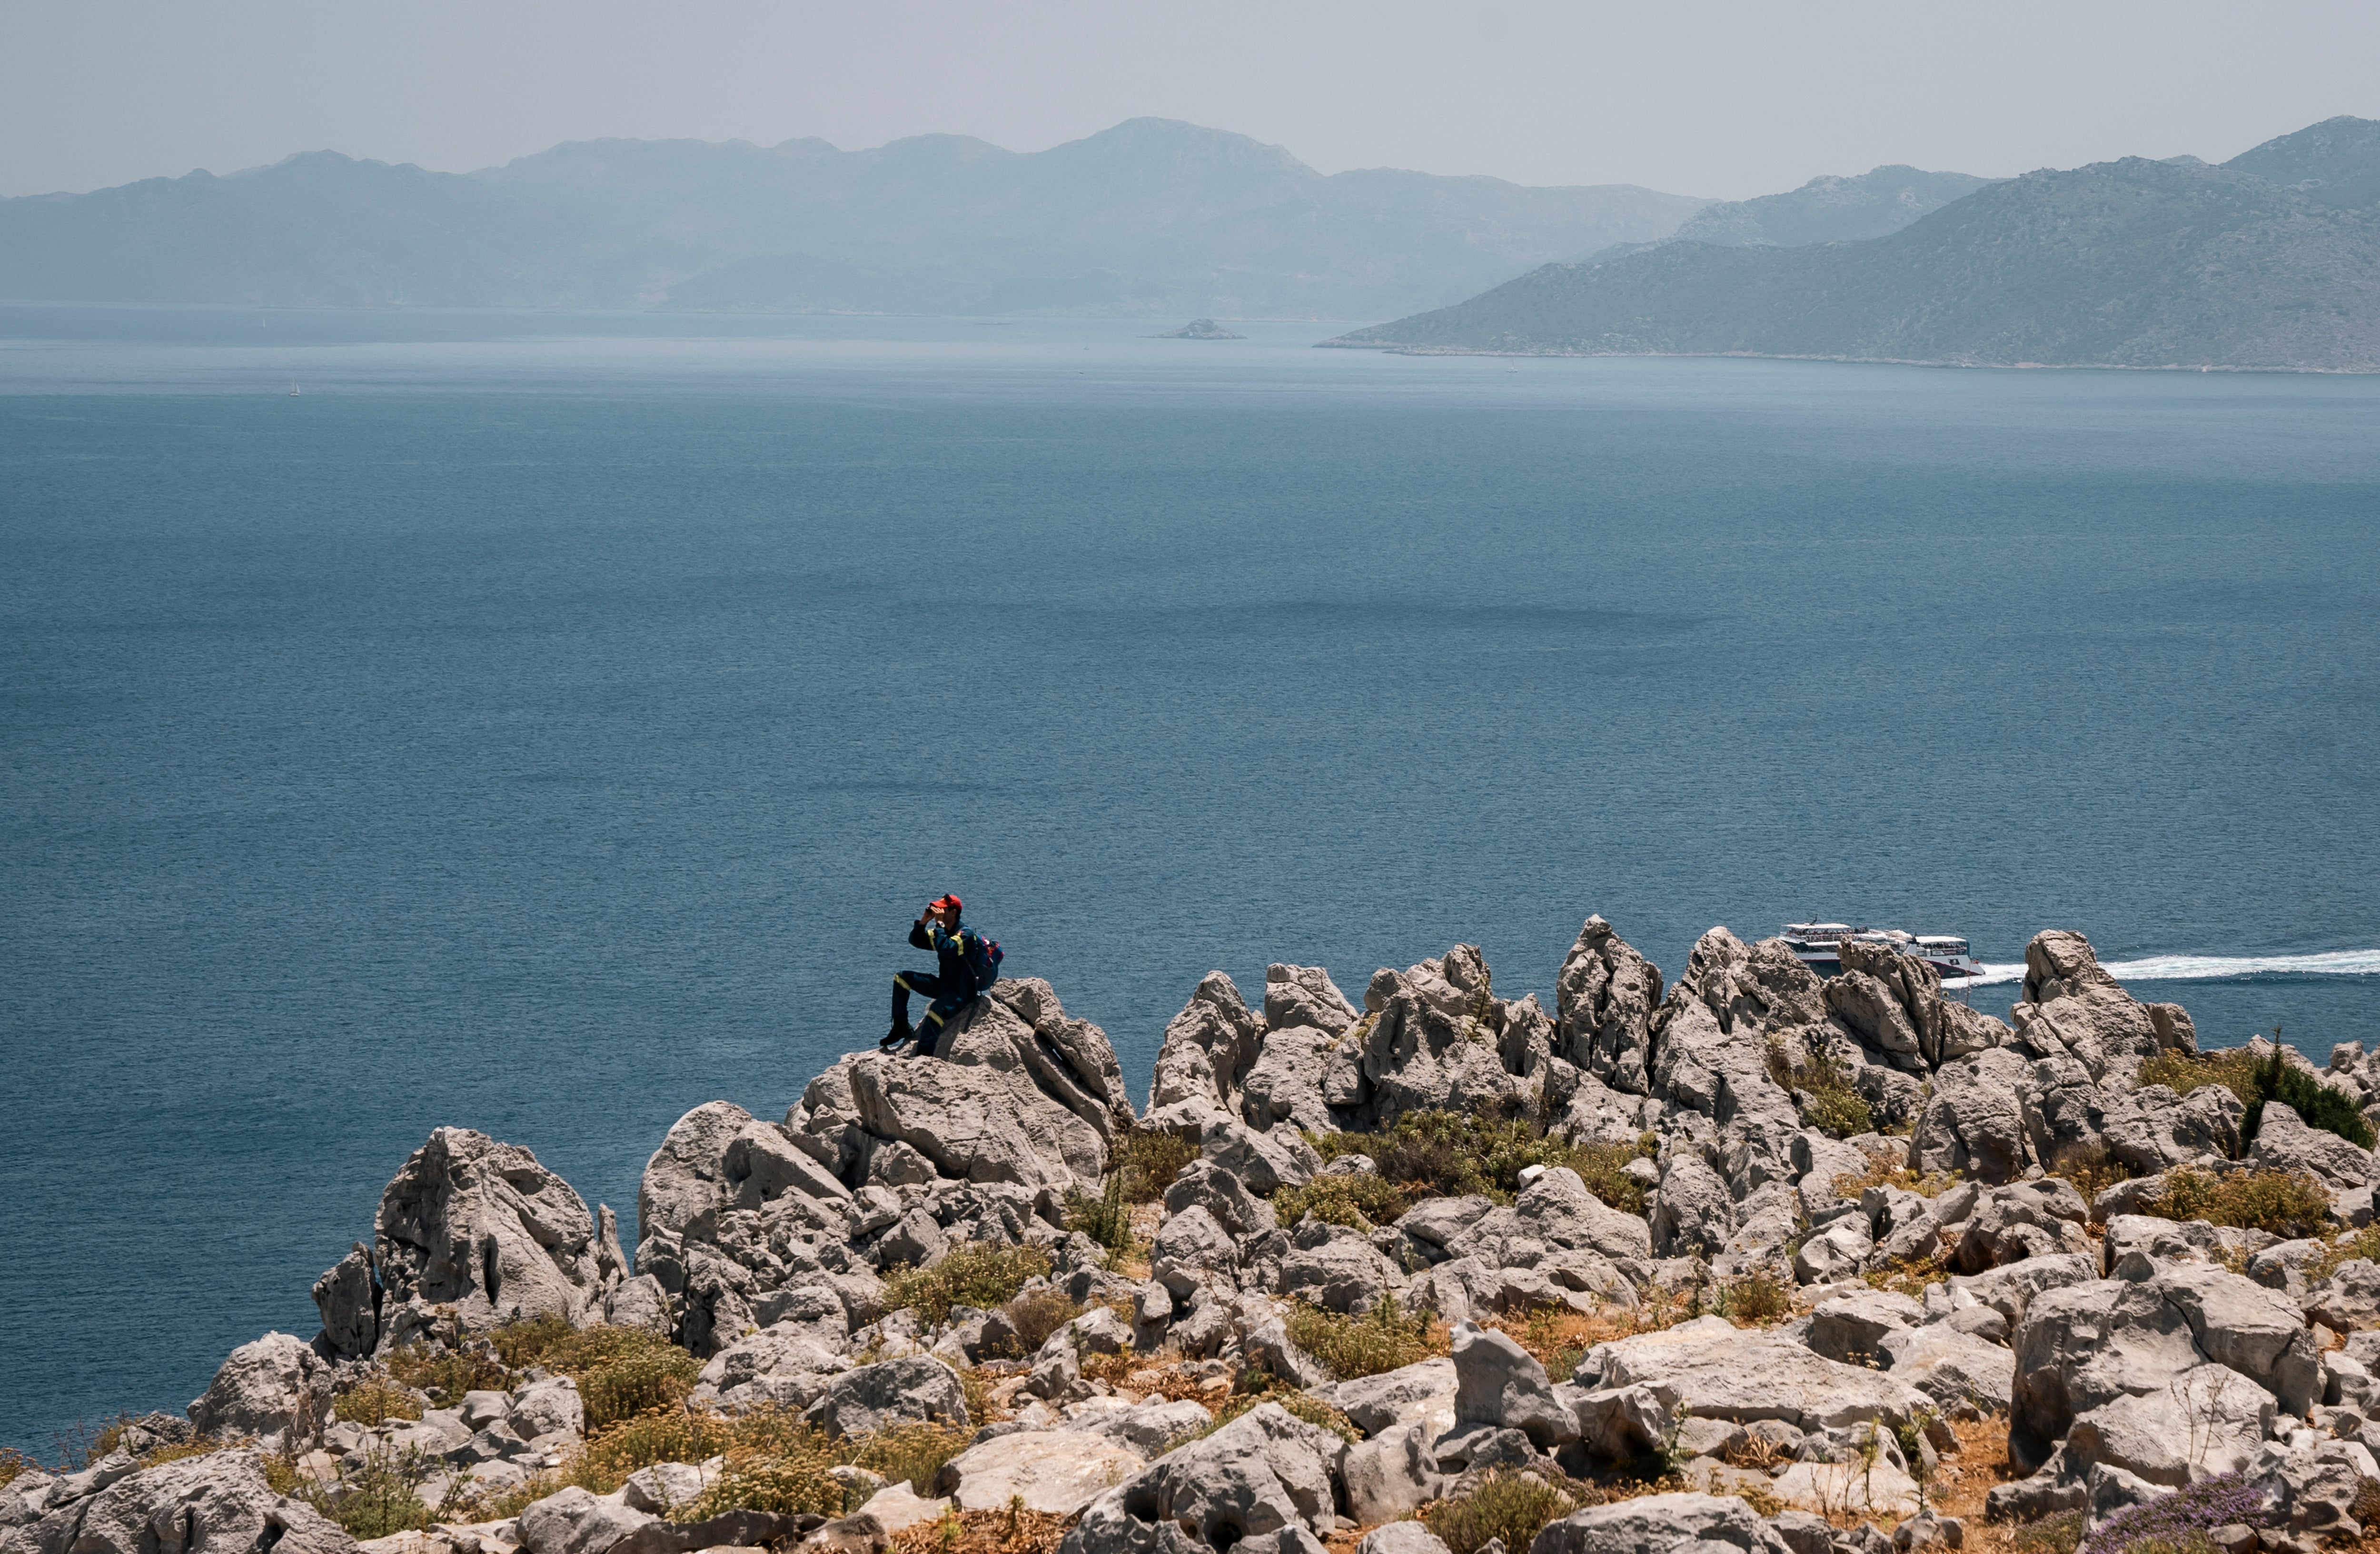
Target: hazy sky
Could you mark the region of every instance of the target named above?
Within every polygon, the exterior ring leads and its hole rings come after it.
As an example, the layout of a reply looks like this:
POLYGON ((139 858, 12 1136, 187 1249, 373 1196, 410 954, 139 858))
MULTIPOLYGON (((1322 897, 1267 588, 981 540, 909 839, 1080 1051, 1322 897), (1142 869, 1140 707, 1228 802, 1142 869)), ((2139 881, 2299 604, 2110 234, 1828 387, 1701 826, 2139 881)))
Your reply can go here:
POLYGON ((1724 4, 1327 3, 1221 0, 1173 5, 848 0, 843 5, 510 0, 365 5, 355 0, 0 0, 0 195, 92 188, 203 166, 223 173, 316 148, 461 172, 572 140, 604 136, 778 140, 816 135, 850 149, 930 130, 968 133, 1015 150, 1038 150, 1143 114, 1182 118, 1278 142, 1322 171, 1387 165, 1546 184, 1629 182, 1682 193, 1740 198, 1892 161, 1995 176, 2131 154, 2227 157, 2263 139, 2338 113, 2380 118, 2380 6, 2368 0, 2260 3, 1724 4))

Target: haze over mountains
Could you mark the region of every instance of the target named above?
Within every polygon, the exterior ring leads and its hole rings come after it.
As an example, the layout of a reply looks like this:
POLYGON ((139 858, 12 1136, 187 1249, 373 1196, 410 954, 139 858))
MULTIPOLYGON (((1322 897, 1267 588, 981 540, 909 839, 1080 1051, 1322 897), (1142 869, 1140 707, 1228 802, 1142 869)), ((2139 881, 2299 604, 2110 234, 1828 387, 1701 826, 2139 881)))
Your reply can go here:
MULTIPOLYGON (((2046 170, 1981 188, 1884 237, 1797 247, 1748 247, 1681 239, 1595 262, 1549 265, 1461 304, 1354 333, 1330 344, 1419 351, 1549 354, 1735 354, 1957 363, 2380 370, 2380 122, 2338 117, 2260 145, 2216 168, 2189 157, 2162 162, 2132 158, 2068 170, 2046 170)), ((1717 207, 1687 224, 1730 225, 1717 207)))
POLYGON ((225 178, 202 172, 93 192, 0 200, 0 300, 236 303, 274 306, 400 306, 1330 317, 1373 317, 1454 301, 1547 261, 1666 236, 1708 201, 1627 186, 1531 188, 1492 179, 1367 169, 1324 176, 1276 146, 1179 122, 1143 117, 1039 153, 1015 153, 965 136, 927 136, 848 153, 814 139, 764 148, 740 142, 605 140, 568 144, 471 176, 447 175, 316 152, 225 178))

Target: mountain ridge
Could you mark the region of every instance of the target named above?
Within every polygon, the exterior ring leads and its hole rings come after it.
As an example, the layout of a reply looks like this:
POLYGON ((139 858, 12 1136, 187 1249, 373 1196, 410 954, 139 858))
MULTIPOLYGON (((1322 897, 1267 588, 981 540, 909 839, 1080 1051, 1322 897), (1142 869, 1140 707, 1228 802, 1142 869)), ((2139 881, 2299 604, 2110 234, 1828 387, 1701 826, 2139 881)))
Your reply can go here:
MULTIPOLYGON (((2380 209, 2338 205, 2234 165, 2128 158, 1992 183, 1883 237, 1793 248, 1669 242, 1598 264, 1551 264, 1460 304, 1354 332, 1326 345, 1417 351, 1586 355, 1742 355, 1998 366, 2034 365, 2380 371, 2380 209)), ((2333 200, 2356 188, 2366 166, 2380 176, 2380 135, 2345 134, 2330 120, 2318 146, 2284 136, 2233 161, 2297 166, 2319 160, 2333 200)))
POLYGON ((1276 145, 1179 121, 1140 117, 1042 152, 1014 152, 970 137, 929 134, 850 152, 811 137, 778 143, 608 140, 565 143, 471 174, 444 174, 315 151, 223 177, 204 171, 91 192, 0 200, 0 297, 22 301, 160 301, 310 306, 465 306, 940 312, 1099 310, 1158 316, 1360 316, 1444 302, 1582 248, 1661 237, 1708 201, 1622 185, 1535 188, 1499 180, 1370 169, 1324 176, 1276 145))

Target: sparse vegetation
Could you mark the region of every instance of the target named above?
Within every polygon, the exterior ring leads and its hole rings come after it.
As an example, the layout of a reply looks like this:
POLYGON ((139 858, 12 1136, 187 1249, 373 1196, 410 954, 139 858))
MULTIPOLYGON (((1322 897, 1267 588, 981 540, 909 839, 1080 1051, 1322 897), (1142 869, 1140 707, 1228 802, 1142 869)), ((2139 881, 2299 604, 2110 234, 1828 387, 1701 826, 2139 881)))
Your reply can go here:
POLYGON ((2104 1139, 2095 1137, 2064 1147, 2053 1156, 2047 1173, 2069 1181, 2087 1203, 2108 1187, 2133 1177, 2135 1172, 2113 1156, 2104 1139))
POLYGON ((388 1372, 401 1385, 429 1393, 434 1401, 451 1404, 470 1390, 506 1390, 513 1384, 510 1372, 492 1347, 475 1346, 457 1351, 428 1343, 415 1343, 392 1352, 385 1362, 388 1372))
POLYGON ((1281 1188, 1271 1199, 1279 1224, 1293 1228, 1310 1212, 1321 1222, 1366 1230, 1398 1220, 1413 1207, 1412 1195, 1383 1177, 1367 1173, 1317 1176, 1305 1186, 1281 1188))
POLYGON ((1199 1155, 1198 1145, 1169 1132, 1134 1127, 1119 1139, 1114 1150, 1125 1201, 1135 1204, 1159 1202, 1179 1172, 1199 1155))
POLYGON ((2348 1096, 2288 1062, 2277 1033, 2270 1052, 2261 1061, 2248 1046, 2201 1054, 2161 1052, 2143 1062, 2137 1074, 2141 1085, 2163 1084, 2184 1095, 2205 1085, 2221 1084, 2231 1089, 2248 1111, 2241 1129, 2241 1144, 2252 1143, 2259 1131, 2265 1104, 2277 1099, 2291 1107, 2308 1125, 2328 1131, 2369 1149, 2374 1146, 2374 1132, 2348 1096))
POLYGON ((1067 1229, 1084 1233, 1108 1252, 1111 1263, 1134 1248, 1131 1207, 1124 1199, 1124 1173, 1120 1171, 1108 1176, 1101 1194, 1097 1199, 1076 1188, 1068 1193, 1067 1229))
MULTIPOLYGON (((1409 1202, 1430 1197, 1479 1194, 1507 1203, 1519 1189, 1519 1172, 1529 1166, 1564 1167, 1576 1171, 1591 1191, 1609 1206, 1640 1215, 1645 1211, 1643 1187, 1621 1170, 1631 1159, 1651 1152, 1649 1144, 1571 1146, 1548 1135, 1534 1121, 1448 1111, 1418 1111, 1402 1113, 1390 1128, 1373 1132, 1306 1135, 1325 1160, 1359 1153, 1373 1159, 1380 1180, 1399 1190, 1409 1202)), ((1366 1210, 1366 1217, 1376 1221, 1383 1216, 1366 1210)))
POLYGON ((2151 1554, 2151 1550, 2212 1549, 2208 1533, 2216 1527, 2234 1523, 2262 1528, 2267 1522, 2264 1495, 2237 1472, 2205 1478, 2165 1496, 2115 1512, 2100 1524, 2088 1542, 2089 1554, 2151 1554))
POLYGON ((1797 1061, 1783 1039, 1771 1038, 1767 1050, 1767 1069, 1772 1079, 1791 1093, 1804 1123, 1834 1138, 1846 1138, 1876 1131, 1875 1116, 1866 1100, 1852 1087, 1849 1074, 1828 1053, 1806 1054, 1797 1061))
POLYGON ((335 1396, 333 1409, 334 1419, 379 1428, 392 1420, 411 1421, 421 1418, 421 1404, 409 1390, 400 1386, 383 1373, 374 1373, 335 1396))
POLYGON ((1791 1288, 1768 1273, 1757 1272, 1733 1281, 1721 1287, 1717 1303, 1718 1313, 1736 1324, 1774 1322, 1791 1311, 1791 1288))
POLYGON ((1500 1541, 1506 1550, 1527 1549, 1546 1524, 1578 1509, 1576 1499, 1527 1474, 1490 1472, 1473 1494, 1461 1499, 1439 1500, 1423 1509, 1420 1520, 1455 1554, 1473 1554, 1491 1541, 1500 1541))
POLYGON ((887 1309, 912 1308, 929 1328, 945 1323, 953 1305, 988 1309, 1003 1305, 1015 1297, 1027 1281, 1049 1275, 1050 1265, 1045 1253, 1031 1246, 1008 1246, 984 1243, 965 1243, 952 1248, 945 1257, 931 1269, 898 1268, 886 1277, 884 1299, 887 1309))
POLYGON ((1310 1396, 1283 1380, 1262 1371, 1243 1372, 1239 1385, 1250 1389, 1213 1407, 1213 1415, 1208 1426, 1188 1431, 1167 1444, 1166 1451, 1210 1435, 1264 1402, 1275 1402, 1295 1417, 1333 1432, 1352 1443, 1364 1438, 1342 1412, 1310 1396))
POLYGON ((2085 1512, 2073 1512, 2046 1518, 2013 1529, 2008 1536, 2008 1545, 2014 1554, 2074 1554, 2081 1541, 2086 1520, 2085 1512))
POLYGON ((891 1535, 896 1554, 1054 1554, 1074 1518, 1029 1511, 1014 1497, 1007 1509, 956 1512, 941 1522, 924 1522, 891 1535))
POLYGON ((2216 1172, 2183 1166, 2166 1173, 2162 1191, 2138 1204, 2137 1212, 2180 1221, 2202 1220, 2219 1225, 2265 1230, 2289 1240, 2319 1233, 2329 1219, 2329 1195, 2309 1174, 2271 1170, 2216 1172))
POLYGON ((1961 1182, 1963 1174, 1957 1170, 1942 1172, 1922 1172, 1908 1165, 1906 1147, 1889 1147, 1867 1149, 1867 1167, 1860 1172, 1837 1174, 1831 1185, 1838 1196, 1849 1199, 1857 1198, 1867 1187, 1879 1186, 1911 1192, 1931 1200, 1961 1182))
POLYGON ((2320 1256, 2309 1261, 2304 1269, 2304 1276, 2309 1285, 2318 1284, 2327 1280, 2348 1261, 2361 1259, 2380 1262, 2380 1225, 2372 1225, 2329 1244, 2320 1256))
POLYGON ((31 1458, 13 1448, 0 1448, 0 1487, 4 1487, 23 1474, 36 1469, 36 1464, 31 1458))
POLYGON ((427 1527, 434 1512, 419 1499, 418 1488, 431 1472, 432 1462, 414 1448, 400 1451, 380 1447, 367 1452, 361 1466, 347 1473, 334 1490, 291 1474, 295 1492, 359 1542, 427 1527))
POLYGON ((1897 1258, 1864 1271, 1861 1277, 1871 1288, 1921 1298, 1926 1284, 1946 1281, 1948 1273, 1937 1252, 1920 1257, 1897 1258))
POLYGON ((876 1472, 892 1480, 907 1482, 917 1494, 928 1495, 942 1464, 967 1448, 977 1427, 929 1423, 903 1425, 860 1440, 849 1459, 853 1464, 876 1472))
POLYGON ((1021 1293, 1008 1303, 1006 1311, 1010 1323, 1016 1329, 1019 1355, 1032 1355, 1059 1329, 1083 1313, 1083 1307, 1056 1288, 1046 1286, 1021 1293))
POLYGON ((1285 1325, 1290 1341, 1342 1380, 1387 1372, 1449 1351, 1447 1333, 1425 1312, 1403 1313, 1391 1293, 1362 1316, 1342 1316, 1301 1301, 1293 1307, 1285 1325))

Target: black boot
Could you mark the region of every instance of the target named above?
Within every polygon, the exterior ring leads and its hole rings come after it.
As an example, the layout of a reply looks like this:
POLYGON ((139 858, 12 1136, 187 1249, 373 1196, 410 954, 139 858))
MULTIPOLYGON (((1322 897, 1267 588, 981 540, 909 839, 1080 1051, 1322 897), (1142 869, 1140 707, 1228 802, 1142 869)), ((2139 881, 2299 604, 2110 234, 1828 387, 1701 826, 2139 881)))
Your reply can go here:
POLYGON ((905 1021, 895 1021, 886 1038, 880 1040, 880 1051, 892 1052, 912 1039, 915 1034, 905 1021))

